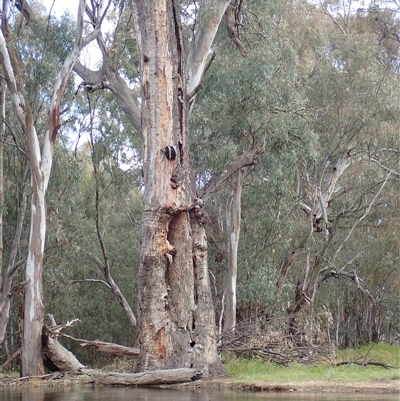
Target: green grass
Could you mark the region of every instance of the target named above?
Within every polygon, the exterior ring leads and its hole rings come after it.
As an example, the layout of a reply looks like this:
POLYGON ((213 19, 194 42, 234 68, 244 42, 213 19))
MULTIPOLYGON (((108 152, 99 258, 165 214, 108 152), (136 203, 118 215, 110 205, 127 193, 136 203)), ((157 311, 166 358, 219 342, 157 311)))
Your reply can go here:
POLYGON ((390 365, 400 367, 400 346, 393 346, 388 344, 382 343, 377 344, 369 344, 359 348, 355 349, 347 349, 338 351, 335 356, 335 362, 346 361, 356 361, 361 358, 362 361, 369 360, 376 362, 382 362, 390 365))
MULTIPOLYGON (((225 364, 226 371, 234 379, 238 381, 254 382, 266 380, 281 383, 285 382, 308 381, 336 381, 353 382, 357 381, 394 380, 400 380, 400 368, 388 369, 377 366, 360 366, 352 364, 335 367, 326 362, 313 366, 307 366, 299 364, 293 364, 287 367, 280 366, 257 358, 251 359, 238 358, 225 364)), ((385 344, 375 344, 370 351, 371 345, 354 350, 346 350, 338 352, 332 359, 334 362, 349 361, 356 361, 360 358, 370 360, 376 362, 381 362, 398 367, 400 364, 400 346, 392 346, 385 344)))

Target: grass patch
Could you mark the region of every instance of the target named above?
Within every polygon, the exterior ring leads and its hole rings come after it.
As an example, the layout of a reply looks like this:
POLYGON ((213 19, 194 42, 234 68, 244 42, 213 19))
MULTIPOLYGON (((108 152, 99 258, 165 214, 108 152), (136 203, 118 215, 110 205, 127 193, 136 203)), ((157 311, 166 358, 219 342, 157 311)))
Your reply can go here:
MULTIPOLYGON (((327 363, 323 363, 313 366, 307 366, 299 364, 292 364, 286 367, 280 366, 261 359, 254 358, 250 359, 238 358, 225 363, 226 372, 234 379, 238 381, 254 382, 266 380, 279 383, 305 381, 340 381, 347 382, 385 380, 396 380, 400 379, 400 368, 388 369, 377 366, 360 366, 352 364, 337 366, 332 366, 327 363)), ((400 364, 400 346, 391 346, 387 344, 376 344, 371 349, 371 345, 354 350, 344 350, 337 353, 332 360, 334 362, 340 362, 347 361, 352 362, 369 360, 376 362, 381 362, 398 367, 400 364)))
POLYGON ((368 344, 359 348, 355 349, 349 349, 341 350, 337 352, 334 358, 335 362, 348 361, 353 362, 369 360, 376 362, 382 362, 390 365, 400 367, 400 346, 395 346, 383 343, 379 343, 377 344, 368 344))

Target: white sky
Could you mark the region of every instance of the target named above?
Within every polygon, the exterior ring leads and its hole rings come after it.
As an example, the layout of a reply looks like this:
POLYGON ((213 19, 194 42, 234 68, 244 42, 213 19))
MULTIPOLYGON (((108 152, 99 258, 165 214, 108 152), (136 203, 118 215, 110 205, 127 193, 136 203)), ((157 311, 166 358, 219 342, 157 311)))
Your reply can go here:
MULTIPOLYGON (((79 0, 41 0, 43 5, 46 7, 47 12, 51 11, 51 15, 57 17, 61 17, 68 10, 75 20, 78 10, 79 0)), ((100 58, 100 53, 95 43, 90 43, 81 53, 80 60, 83 64, 89 68, 93 69, 97 69, 100 58)))
POLYGON ((76 16, 78 8, 79 1, 77 0, 42 0, 43 3, 47 9, 48 13, 52 8, 52 14, 53 14, 58 17, 60 17, 67 9, 72 15, 76 16))

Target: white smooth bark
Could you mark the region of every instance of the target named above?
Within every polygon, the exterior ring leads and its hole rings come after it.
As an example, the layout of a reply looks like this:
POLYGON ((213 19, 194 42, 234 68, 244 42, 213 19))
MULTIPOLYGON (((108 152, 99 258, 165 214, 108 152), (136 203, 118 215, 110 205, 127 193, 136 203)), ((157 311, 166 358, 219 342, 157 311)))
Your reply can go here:
POLYGON ((226 316, 224 326, 224 331, 234 330, 236 325, 236 308, 237 294, 236 290, 237 286, 238 256, 238 250, 240 230, 241 212, 241 198, 244 180, 244 167, 236 172, 236 179, 230 196, 227 203, 226 211, 226 215, 228 242, 228 270, 226 296, 226 316))
MULTIPOLYGON (((60 123, 60 107, 64 91, 74 65, 78 59, 81 49, 97 37, 100 31, 101 22, 111 2, 100 1, 98 8, 97 23, 93 30, 84 38, 84 16, 86 4, 85 0, 80 0, 76 25, 75 39, 72 50, 64 62, 54 84, 47 129, 45 135, 42 153, 34 125, 34 120, 29 107, 23 94, 23 83, 17 84, 16 76, 20 77, 18 61, 8 47, 2 31, 0 35, 0 52, 6 80, 11 96, 14 111, 17 117, 26 133, 29 151, 29 158, 31 170, 32 197, 31 204, 31 224, 26 271, 25 309, 24 316, 24 328, 21 357, 21 375, 26 376, 43 374, 44 370, 41 351, 41 337, 43 322, 42 278, 43 262, 46 228, 46 205, 45 198, 51 172, 54 146, 60 123)), ((5 15, 2 23, 6 24, 5 15)), ((3 29, 9 29, 3 25, 3 29)))
POLYGON ((187 93, 190 98, 195 90, 201 82, 208 58, 210 54, 210 50, 221 21, 230 2, 230 0, 206 0, 202 2, 202 9, 199 16, 199 27, 192 40, 190 50, 188 54, 186 66, 187 93))

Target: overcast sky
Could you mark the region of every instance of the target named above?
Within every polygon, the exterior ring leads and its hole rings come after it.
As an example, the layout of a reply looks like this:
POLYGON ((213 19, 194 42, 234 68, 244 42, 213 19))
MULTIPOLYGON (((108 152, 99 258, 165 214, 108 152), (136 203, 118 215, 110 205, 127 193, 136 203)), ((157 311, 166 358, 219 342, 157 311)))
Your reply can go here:
POLYGON ((51 8, 52 10, 52 14, 56 15, 57 17, 61 16, 67 9, 72 15, 76 15, 78 9, 78 5, 79 1, 77 0, 41 0, 49 12, 51 8))

